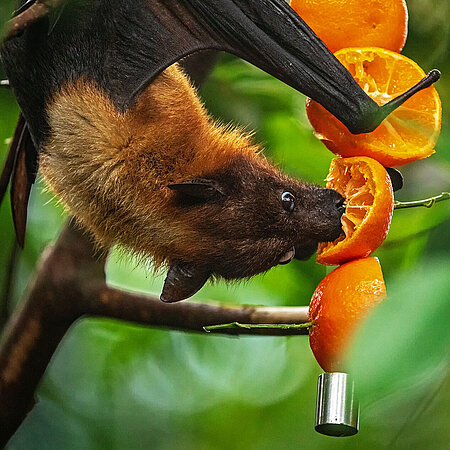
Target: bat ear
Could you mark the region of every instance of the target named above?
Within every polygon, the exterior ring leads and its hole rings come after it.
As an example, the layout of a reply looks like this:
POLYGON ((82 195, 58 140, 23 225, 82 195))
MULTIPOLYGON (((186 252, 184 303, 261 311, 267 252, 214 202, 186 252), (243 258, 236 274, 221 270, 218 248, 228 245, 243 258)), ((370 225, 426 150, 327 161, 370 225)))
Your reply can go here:
POLYGON ((195 265, 187 263, 181 263, 173 266, 169 269, 160 298, 162 302, 169 303, 178 302, 194 295, 197 291, 201 289, 211 275, 210 271, 195 266, 195 265))
POLYGON ((393 191, 397 191, 401 189, 403 186, 403 177, 400 171, 394 168, 387 167, 385 168, 391 180, 393 191))
POLYGON ((176 191, 185 196, 195 199, 207 200, 224 194, 224 192, 217 181, 213 180, 203 179, 194 179, 182 183, 172 184, 168 185, 169 188, 176 191))

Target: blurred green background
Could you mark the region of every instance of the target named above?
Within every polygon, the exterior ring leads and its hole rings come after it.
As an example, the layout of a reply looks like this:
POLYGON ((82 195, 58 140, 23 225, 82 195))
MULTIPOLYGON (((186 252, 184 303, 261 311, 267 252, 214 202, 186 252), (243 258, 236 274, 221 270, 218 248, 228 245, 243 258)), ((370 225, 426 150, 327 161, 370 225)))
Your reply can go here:
MULTIPOLYGON (((327 438, 316 433, 313 427, 317 376, 321 372, 310 351, 307 337, 276 338, 266 337, 227 338, 151 329, 105 320, 83 319, 70 330, 46 373, 38 393, 39 402, 9 444, 10 449, 277 449, 446 448, 450 439, 449 317, 450 306, 450 201, 429 208, 396 211, 388 238, 376 254, 380 258, 390 298, 373 314, 357 340, 351 363, 358 380, 362 406, 360 434, 350 438, 327 438)), ((333 155, 314 137, 305 115, 304 96, 241 60, 224 54, 201 93, 213 116, 256 131, 255 139, 263 144, 267 155, 290 174, 322 185, 333 155)), ((410 16, 408 41, 403 53, 415 60, 426 71, 437 66, 444 74, 437 85, 444 107, 443 128, 435 156, 402 169, 406 183, 396 197, 402 201, 422 198, 450 189, 450 20, 449 0, 408 0, 410 16)), ((0 208, 0 314, 9 315, 20 299, 42 250, 56 237, 66 218, 39 181, 32 192, 26 247, 23 252, 16 252, 8 199, 0 208)), ((207 286, 196 295, 194 301, 214 300, 229 303, 272 305, 308 305, 311 294, 328 269, 311 261, 295 262, 241 284, 207 286)), ((115 286, 159 294, 163 278, 154 278, 132 260, 113 252, 107 267, 108 282, 115 286)), ((19 109, 8 89, 0 89, 0 162, 4 161, 19 109)), ((10 12, 14 1, 6 0, 0 10, 2 24, 10 12)))

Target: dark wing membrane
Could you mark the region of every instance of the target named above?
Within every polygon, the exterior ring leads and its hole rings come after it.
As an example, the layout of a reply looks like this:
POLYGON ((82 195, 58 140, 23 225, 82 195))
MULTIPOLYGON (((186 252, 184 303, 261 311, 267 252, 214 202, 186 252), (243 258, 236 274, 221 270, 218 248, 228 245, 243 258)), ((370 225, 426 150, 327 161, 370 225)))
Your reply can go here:
POLYGON ((429 85, 439 77, 437 70, 422 83, 406 94, 380 108, 360 87, 349 73, 308 26, 290 7, 285 0, 141 0, 133 2, 118 1, 123 11, 116 15, 116 30, 112 56, 108 58, 112 92, 121 108, 126 110, 136 97, 158 73, 184 56, 203 49, 217 49, 232 53, 248 61, 317 101, 340 120, 354 133, 369 132, 376 128, 386 116, 417 91, 429 85))
POLYGON ((38 156, 37 151, 32 141, 30 133, 26 124, 25 124, 22 138, 19 146, 12 176, 11 193, 11 203, 13 220, 16 233, 17 240, 20 246, 24 247, 26 227, 28 202, 32 186, 36 178, 38 161, 38 156))
POLYGON ((349 127, 359 131, 368 125, 360 123, 369 117, 371 122, 378 109, 376 103, 367 96, 349 73, 332 54, 324 44, 284 0, 262 0, 258 1, 238 0, 144 0, 141 11, 129 2, 122 2, 124 13, 117 15, 116 32, 118 37, 114 45, 110 69, 112 84, 113 94, 123 109, 127 109, 134 99, 160 71, 187 54, 204 49, 218 49, 232 53, 250 62, 319 102, 349 127))
POLYGON ((0 204, 1 204, 5 194, 11 178, 19 149, 23 140, 24 132, 25 134, 26 123, 22 114, 20 114, 17 125, 15 130, 13 139, 9 149, 5 164, 2 171, 0 178, 0 204))
POLYGON ((359 86, 348 72, 306 24, 289 6, 285 0, 66 0, 64 9, 57 10, 54 17, 42 19, 28 28, 24 34, 3 44, 2 57, 9 78, 37 146, 41 144, 47 134, 45 108, 56 90, 65 83, 81 78, 93 80, 109 94, 118 109, 125 111, 132 105, 136 98, 161 71, 185 56, 204 50, 223 50, 234 54, 250 62, 319 102, 355 133, 372 131, 394 109, 416 92, 436 80, 437 72, 424 83, 380 108, 359 86))
POLYGON ((32 185, 36 179, 38 154, 32 140, 26 121, 21 113, 18 120, 14 135, 4 167, 0 177, 0 204, 3 199, 10 181, 12 181, 11 186, 11 203, 13 219, 18 243, 22 247, 24 246, 28 201, 32 185))

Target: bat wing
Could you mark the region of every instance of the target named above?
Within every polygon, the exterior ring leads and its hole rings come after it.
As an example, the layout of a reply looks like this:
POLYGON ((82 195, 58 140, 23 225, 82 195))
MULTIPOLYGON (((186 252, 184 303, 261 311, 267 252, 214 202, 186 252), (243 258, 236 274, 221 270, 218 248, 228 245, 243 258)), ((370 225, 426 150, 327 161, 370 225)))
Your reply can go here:
POLYGON ((94 80, 105 89, 120 110, 125 111, 132 105, 136 98, 160 72, 183 57, 204 50, 223 50, 241 57, 320 103, 354 133, 369 132, 376 128, 389 113, 417 91, 431 85, 439 76, 438 70, 406 93, 380 107, 364 92, 349 73, 308 26, 290 7, 285 0, 68 0, 50 16, 40 20, 28 28, 24 34, 3 45, 2 54, 8 74, 37 146, 44 138, 46 104, 56 90, 65 82, 81 77, 94 80), (29 102, 34 102, 34 112, 30 107, 29 102))
MULTIPOLYGON (((113 95, 122 109, 126 109, 155 76, 171 64, 185 56, 204 49, 224 50, 246 60, 320 103, 355 133, 369 132, 376 128, 387 115, 418 90, 414 89, 402 98, 380 108, 360 87, 349 73, 308 26, 290 7, 285 0, 142 0, 135 2, 117 2, 123 9, 116 17, 115 37, 112 56, 108 58, 110 62, 111 86, 113 95)), ((430 85, 438 76, 437 70, 420 88, 430 85)))
POLYGON ((36 149, 32 141, 30 133, 26 122, 22 114, 20 114, 14 135, 5 164, 0 177, 0 204, 3 199, 9 182, 11 181, 11 204, 13 220, 16 233, 17 240, 20 246, 24 246, 26 226, 28 201, 32 185, 36 179, 38 157, 36 149))
POLYGON ((11 191, 11 195, 12 215, 18 243, 23 248, 25 241, 25 237, 27 217, 27 210, 28 202, 32 186, 35 181, 37 172, 38 154, 31 137, 27 124, 25 124, 21 143, 17 151, 17 156, 15 165, 12 176, 11 191))
POLYGON ((22 114, 20 114, 16 128, 14 134, 4 166, 1 173, 0 180, 0 205, 4 197, 12 175, 17 157, 18 150, 21 142, 22 142, 25 124, 26 123, 24 119, 22 114))
POLYGON ((258 1, 238 0, 144 0, 140 9, 132 2, 120 2, 124 10, 116 16, 115 40, 111 55, 109 71, 113 96, 122 109, 126 109, 157 74, 184 56, 205 49, 225 50, 244 59, 319 102, 352 130, 360 132, 371 125, 379 107, 363 91, 348 72, 314 33, 284 0, 262 0, 258 1))

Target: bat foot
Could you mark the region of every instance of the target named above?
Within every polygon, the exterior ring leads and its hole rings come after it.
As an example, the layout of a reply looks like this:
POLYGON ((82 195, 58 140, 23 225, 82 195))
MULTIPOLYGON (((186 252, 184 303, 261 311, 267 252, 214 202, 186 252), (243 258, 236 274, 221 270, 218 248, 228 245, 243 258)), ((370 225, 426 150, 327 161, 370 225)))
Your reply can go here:
POLYGON ((420 91, 429 87, 439 80, 441 75, 440 71, 436 69, 433 69, 421 80, 414 86, 404 93, 384 105, 379 109, 380 113, 376 127, 390 114, 410 98, 414 95, 420 91))

